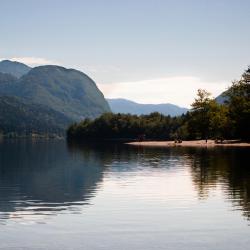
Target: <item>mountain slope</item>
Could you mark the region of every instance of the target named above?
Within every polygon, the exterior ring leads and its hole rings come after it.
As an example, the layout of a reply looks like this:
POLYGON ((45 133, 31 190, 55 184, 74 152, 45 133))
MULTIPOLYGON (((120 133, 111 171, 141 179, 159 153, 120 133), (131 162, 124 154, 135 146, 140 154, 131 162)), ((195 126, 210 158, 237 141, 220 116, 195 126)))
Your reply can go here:
POLYGON ((0 71, 0 84, 5 84, 12 83, 18 80, 17 79, 17 78, 10 74, 5 73, 1 73, 0 71))
POLYGON ((29 101, 22 98, 6 96, 0 96, 0 133, 7 134, 14 133, 20 135, 30 134, 34 133, 39 134, 51 134, 64 135, 65 129, 72 121, 68 118, 62 114, 42 105, 35 104, 29 101))
POLYGON ((220 95, 215 98, 216 102, 220 104, 223 104, 228 100, 227 91, 224 91, 224 92, 220 94, 220 95))
POLYGON ((177 116, 187 112, 189 110, 186 108, 182 108, 178 106, 171 104, 140 104, 129 100, 123 99, 107 99, 108 102, 113 113, 129 113, 138 115, 145 114, 149 114, 153 112, 158 112, 164 114, 164 115, 177 116))
POLYGON ((68 69, 61 67, 48 65, 50 66, 42 66, 31 69, 27 74, 10 84, 0 84, 0 95, 15 96, 28 99, 34 103, 40 104, 49 107, 49 108, 61 113, 69 118, 69 119, 77 121, 87 117, 93 118, 98 116, 105 112, 109 112, 110 108, 103 95, 97 87, 93 80, 83 73, 73 69, 68 69))
POLYGON ((0 62, 0 71, 1 73, 5 73, 10 74, 18 78, 19 78, 24 75, 28 73, 29 72, 31 68, 28 66, 24 64, 19 62, 15 62, 7 60, 4 60, 0 62))

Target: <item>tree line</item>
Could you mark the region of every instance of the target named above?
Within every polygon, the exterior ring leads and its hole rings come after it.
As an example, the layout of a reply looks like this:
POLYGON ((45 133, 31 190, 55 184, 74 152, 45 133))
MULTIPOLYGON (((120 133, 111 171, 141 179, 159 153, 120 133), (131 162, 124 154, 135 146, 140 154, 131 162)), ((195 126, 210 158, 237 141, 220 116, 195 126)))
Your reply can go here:
POLYGON ((140 139, 159 140, 182 139, 180 140, 203 139, 208 139, 208 138, 220 140, 227 139, 238 139, 250 141, 250 66, 243 74, 240 80, 234 81, 227 91, 224 92, 222 97, 223 101, 219 103, 216 99, 212 98, 210 94, 206 90, 198 89, 197 96, 191 106, 191 110, 181 116, 175 117, 165 116, 159 113, 155 112, 148 115, 142 115, 140 116, 128 114, 120 114, 106 113, 94 120, 86 119, 79 123, 75 123, 68 128, 67 133, 68 139, 82 140, 91 139, 140 139))

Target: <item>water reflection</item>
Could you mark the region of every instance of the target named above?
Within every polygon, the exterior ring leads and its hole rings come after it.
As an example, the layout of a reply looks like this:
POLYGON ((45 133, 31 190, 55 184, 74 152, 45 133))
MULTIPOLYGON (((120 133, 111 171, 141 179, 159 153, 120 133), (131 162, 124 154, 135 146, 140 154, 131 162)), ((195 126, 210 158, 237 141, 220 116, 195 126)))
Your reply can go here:
POLYGON ((70 154, 67 150, 65 142, 51 141, 10 141, 0 144, 0 219, 5 219, 10 217, 21 218, 25 216, 44 215, 56 214, 65 210, 71 207, 71 212, 77 212, 77 206, 84 204, 88 204, 95 193, 98 186, 102 181, 103 170, 97 157, 90 155, 86 152, 83 154, 70 154))
POLYGON ((219 185, 223 190, 228 200, 230 200, 235 208, 243 211, 244 216, 250 219, 250 176, 249 153, 249 148, 212 148, 210 149, 189 149, 188 153, 192 158, 191 170, 193 182, 198 192, 199 197, 203 199, 207 197, 211 189, 212 189, 219 185))
POLYGON ((117 172, 132 172, 142 174, 146 171, 152 171, 157 168, 161 170, 173 171, 176 173, 184 168, 190 172, 193 185, 197 193, 199 199, 204 200, 209 197, 209 193, 219 187, 223 192, 227 200, 231 202, 235 210, 243 210, 243 215, 250 219, 250 176, 249 153, 249 148, 222 148, 224 147, 216 148, 160 148, 134 147, 114 145, 107 146, 97 145, 88 146, 84 145, 69 145, 70 148, 81 151, 82 153, 91 148, 97 152, 102 153, 101 161, 104 166, 112 167, 112 173, 117 172))
MULTIPOLYGON (((220 187, 226 199, 232 203, 235 209, 243 210, 243 215, 250 219, 250 169, 248 162, 249 149, 237 148, 196 149, 192 148, 139 148, 117 145, 68 145, 63 141, 7 141, 0 143, 0 220, 5 220, 13 217, 22 219, 30 216, 49 215, 56 215, 60 213, 80 213, 83 206, 91 204, 93 197, 101 190, 106 178, 108 181, 108 176, 124 178, 124 173, 129 181, 135 176, 145 176, 145 184, 148 178, 154 173, 155 178, 162 173, 166 173, 166 182, 170 174, 178 176, 178 173, 191 177, 189 188, 183 196, 189 199, 197 198, 205 200, 209 197, 209 193, 216 188, 220 187), (189 190, 195 190, 196 197, 188 196, 189 190)), ((143 193, 149 192, 145 186, 143 193)), ((161 198, 166 200, 170 198, 165 196, 161 198)), ((162 195, 158 193, 152 195, 162 195)), ((174 189, 172 195, 175 195, 174 189)))

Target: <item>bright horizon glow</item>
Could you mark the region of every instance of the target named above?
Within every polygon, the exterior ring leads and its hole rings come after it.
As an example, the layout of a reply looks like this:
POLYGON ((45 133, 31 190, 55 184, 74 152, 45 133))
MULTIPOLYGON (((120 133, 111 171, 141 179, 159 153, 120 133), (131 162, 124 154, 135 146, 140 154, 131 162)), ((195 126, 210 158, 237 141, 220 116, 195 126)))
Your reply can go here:
POLYGON ((196 77, 188 76, 177 77, 169 77, 154 79, 138 81, 130 82, 125 82, 106 84, 98 84, 98 86, 103 93, 106 98, 122 98, 134 101, 139 103, 146 104, 152 104, 169 103, 184 107, 190 108, 191 103, 193 102, 196 95, 198 89, 205 89, 212 94, 212 97, 216 97, 220 94, 227 89, 230 84, 227 82, 206 82, 196 77))

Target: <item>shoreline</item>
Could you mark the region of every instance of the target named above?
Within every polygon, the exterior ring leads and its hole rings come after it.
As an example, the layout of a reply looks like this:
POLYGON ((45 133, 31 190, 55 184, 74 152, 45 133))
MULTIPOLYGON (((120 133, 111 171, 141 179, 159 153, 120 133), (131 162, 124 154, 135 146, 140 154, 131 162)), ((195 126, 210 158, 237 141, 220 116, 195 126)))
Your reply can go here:
POLYGON ((124 144, 133 146, 152 147, 250 147, 250 143, 245 142, 231 141, 226 141, 226 140, 222 143, 215 143, 214 140, 207 140, 207 144, 205 140, 194 140, 192 141, 182 141, 182 143, 176 143, 173 141, 150 141, 132 142, 126 143, 124 144))

